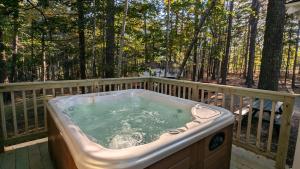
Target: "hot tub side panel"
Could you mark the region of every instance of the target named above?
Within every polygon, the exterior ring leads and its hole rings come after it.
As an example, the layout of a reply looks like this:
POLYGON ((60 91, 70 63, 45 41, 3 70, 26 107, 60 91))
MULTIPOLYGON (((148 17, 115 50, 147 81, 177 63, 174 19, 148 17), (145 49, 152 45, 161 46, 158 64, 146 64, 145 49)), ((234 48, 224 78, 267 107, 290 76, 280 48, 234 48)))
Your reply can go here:
POLYGON ((58 169, 78 169, 75 164, 74 160, 66 143, 56 125, 49 112, 46 113, 48 113, 47 117, 48 117, 47 121, 48 127, 48 143, 49 151, 51 158, 54 163, 55 167, 58 169))
POLYGON ((165 158, 146 168, 147 169, 230 169, 231 148, 232 146, 232 125, 227 127, 199 141, 165 158), (222 144, 215 146, 211 142, 213 139, 218 141, 218 137, 224 134, 225 138, 222 144), (210 148, 211 147, 214 149, 210 150, 210 148))

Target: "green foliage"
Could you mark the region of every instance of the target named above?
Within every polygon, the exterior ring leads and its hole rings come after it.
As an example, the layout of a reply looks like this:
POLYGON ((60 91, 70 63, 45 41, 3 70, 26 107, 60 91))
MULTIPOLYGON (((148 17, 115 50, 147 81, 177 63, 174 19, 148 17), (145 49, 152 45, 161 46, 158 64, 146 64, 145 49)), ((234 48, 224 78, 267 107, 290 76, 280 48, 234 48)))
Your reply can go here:
MULTIPOLYGON (((12 66, 11 58, 12 52, 11 44, 13 36, 13 18, 16 17, 18 22, 18 58, 16 64, 19 80, 41 80, 43 62, 42 53, 42 34, 45 34, 45 50, 48 79, 56 80, 65 78, 72 79, 79 79, 79 55, 78 42, 76 1, 55 0, 33 0, 29 1, 4 0, 0 1, 0 26, 4 34, 5 53, 8 58, 8 71, 12 66)), ((142 72, 158 66, 163 67, 162 63, 166 60, 168 49, 166 42, 166 20, 167 0, 135 0, 129 2, 129 8, 126 23, 124 57, 127 61, 127 72, 142 72)), ((226 32, 229 15, 233 15, 232 41, 230 67, 240 69, 244 66, 243 60, 244 56, 249 17, 251 12, 251 0, 236 0, 233 13, 228 12, 229 1, 218 1, 217 5, 203 27, 197 46, 199 58, 205 58, 204 66, 206 70, 210 69, 212 60, 221 61, 224 55, 224 48, 226 44, 226 32), (206 56, 201 55, 206 52, 206 56)), ((170 39, 169 50, 171 54, 172 67, 176 68, 180 64, 189 43, 194 34, 195 27, 207 5, 211 1, 199 0, 171 0, 170 17, 170 39)), ((84 17, 86 45, 87 74, 88 78, 92 78, 92 63, 94 57, 96 62, 97 77, 102 77, 103 73, 105 50, 105 1, 99 0, 84 1, 84 17), (95 37, 93 31, 95 29, 95 37)), ((116 52, 119 53, 119 47, 124 5, 124 1, 118 0, 116 4, 115 24, 116 36, 116 52)), ((257 55, 255 63, 259 66, 264 32, 265 4, 262 4, 257 39, 257 55)), ((285 45, 295 44, 295 31, 289 41, 286 35, 285 45)), ((189 71, 193 63, 192 58, 186 67, 189 71)), ((291 26, 294 31, 297 23, 291 26)), ((284 58, 286 58, 287 53, 285 49, 284 58)), ((197 64, 200 68, 200 59, 197 64)))

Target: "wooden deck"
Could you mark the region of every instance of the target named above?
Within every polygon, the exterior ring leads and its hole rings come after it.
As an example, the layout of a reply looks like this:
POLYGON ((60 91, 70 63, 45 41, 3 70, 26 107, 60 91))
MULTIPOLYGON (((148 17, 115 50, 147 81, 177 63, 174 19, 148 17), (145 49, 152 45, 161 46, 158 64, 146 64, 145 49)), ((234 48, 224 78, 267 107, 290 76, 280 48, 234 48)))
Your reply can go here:
MULTIPOLYGON (((34 145, 30 144, 24 144, 21 148, 17 147, 12 147, 10 150, 3 154, 0 154, 0 169, 55 169, 50 158, 48 151, 48 147, 47 140, 42 140, 44 141, 36 142, 34 145)), ((231 165, 231 169, 275 169, 275 161, 268 159, 264 157, 245 150, 244 149, 233 146, 232 150, 231 165)))
POLYGON ((11 150, 3 154, 0 154, 0 169, 54 169, 48 151, 48 146, 47 142, 43 142, 45 143, 40 143, 33 145, 20 148, 13 150, 11 150))

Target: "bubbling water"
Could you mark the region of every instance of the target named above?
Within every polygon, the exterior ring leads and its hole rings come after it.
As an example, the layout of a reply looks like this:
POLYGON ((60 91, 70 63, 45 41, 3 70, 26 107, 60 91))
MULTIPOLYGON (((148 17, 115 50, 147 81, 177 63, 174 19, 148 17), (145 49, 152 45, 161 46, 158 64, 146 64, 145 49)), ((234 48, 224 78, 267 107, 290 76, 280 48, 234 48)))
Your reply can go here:
POLYGON ((121 131, 113 135, 112 139, 109 141, 109 145, 108 148, 115 149, 120 149, 129 147, 136 146, 142 143, 143 141, 143 135, 141 132, 133 131, 135 130, 130 127, 130 124, 126 123, 125 123, 121 131))
POLYGON ((114 149, 120 149, 145 144, 153 141, 159 138, 160 135, 170 130, 185 126, 186 123, 192 121, 192 116, 188 107, 172 102, 168 103, 146 97, 143 97, 139 95, 135 96, 129 95, 125 95, 121 97, 116 97, 112 100, 105 100, 105 97, 102 99, 92 103, 86 104, 80 104, 80 102, 74 105, 70 108, 68 107, 64 110, 73 122, 79 126, 84 133, 94 141, 107 148, 114 149))

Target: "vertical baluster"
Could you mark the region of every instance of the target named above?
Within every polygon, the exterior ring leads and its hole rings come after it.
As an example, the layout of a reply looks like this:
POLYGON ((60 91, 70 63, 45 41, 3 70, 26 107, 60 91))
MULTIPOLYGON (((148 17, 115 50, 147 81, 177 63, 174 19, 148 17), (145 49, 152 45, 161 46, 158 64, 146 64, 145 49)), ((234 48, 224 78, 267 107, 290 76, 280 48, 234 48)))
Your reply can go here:
POLYGON ((231 94, 230 99, 230 111, 233 112, 234 112, 234 106, 233 108, 234 100, 234 96, 235 95, 231 94))
POLYGON ((133 85, 131 81, 130 85, 130 89, 133 89, 133 85))
POLYGON ((248 119, 247 127, 246 136, 246 143, 249 143, 250 139, 251 129, 252 120, 253 108, 253 98, 250 98, 249 108, 248 119))
POLYGON ((1 114, 1 118, 2 130, 4 139, 7 139, 7 134, 6 119, 5 115, 4 102, 3 94, 4 93, 0 92, 0 102, 1 114))
POLYGON ((64 93, 64 88, 61 88, 61 94, 63 97, 64 93))
POLYGON ((80 89, 79 85, 76 86, 77 90, 77 94, 80 94, 80 89))
POLYGON ((69 87, 69 91, 70 95, 73 95, 73 91, 72 87, 69 87))
POLYGON ((55 88, 52 88, 52 96, 55 97, 56 95, 55 88))
POLYGON ((186 88, 187 87, 183 86, 183 98, 186 99, 186 88))
POLYGON ((181 98, 181 86, 178 86, 178 97, 181 98))
POLYGON ((36 130, 38 127, 38 116, 37 107, 36 94, 36 90, 33 90, 33 100, 34 112, 35 126, 36 130))
POLYGON ((274 122, 275 116, 275 112, 276 102, 274 101, 272 101, 271 118, 270 116, 269 131, 268 136, 267 147, 267 151, 270 152, 271 150, 272 138, 273 132, 274 122))
POLYGON ((46 131, 47 129, 47 116, 46 103, 47 105, 46 96, 46 89, 43 89, 43 99, 44 113, 44 125, 46 131))
POLYGON ((126 82, 125 84, 125 90, 129 89, 128 88, 128 84, 126 82))
POLYGON ((11 101, 12 111, 13 119, 14 133, 16 135, 18 134, 17 119, 16 114, 15 99, 14 91, 12 91, 10 92, 11 96, 11 101))
POLYGON ((121 83, 120 86, 120 90, 123 90, 123 83, 121 83))
POLYGON ((191 100, 191 87, 188 87, 188 99, 191 100))
POLYGON ((222 105, 220 105, 224 108, 225 108, 225 104, 226 94, 224 92, 222 95, 222 105))
POLYGON ((146 89, 146 83, 148 82, 144 81, 143 84, 143 89, 147 90, 146 89))
POLYGON ((169 84, 169 95, 172 96, 172 86, 173 85, 169 84))
POLYGON ((165 87, 164 92, 165 90, 165 94, 168 94, 168 84, 165 83, 164 85, 165 87))
POLYGON ((242 114, 243 102, 243 98, 244 97, 240 96, 239 103, 239 110, 238 119, 237 134, 237 140, 240 140, 241 131, 242 123, 241 125, 242 121, 242 114))
POLYGON ((23 107, 24 118, 25 128, 25 132, 28 132, 28 119, 27 104, 26 97, 26 93, 23 89, 22 93, 23 107))
POLYGON ((203 88, 201 91, 201 102, 204 103, 205 90, 203 88))
POLYGON ((215 92, 214 105, 217 106, 218 106, 218 92, 217 91, 215 92))
POLYGON ((85 94, 89 93, 88 88, 87 86, 84 86, 84 94, 85 94))
POLYGON ((261 135, 262 124, 264 109, 264 99, 260 99, 260 103, 259 118, 257 130, 256 143, 256 147, 260 148, 258 147, 260 147, 261 135))

